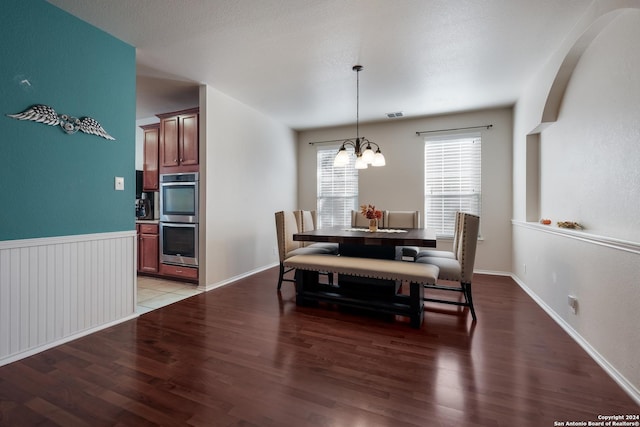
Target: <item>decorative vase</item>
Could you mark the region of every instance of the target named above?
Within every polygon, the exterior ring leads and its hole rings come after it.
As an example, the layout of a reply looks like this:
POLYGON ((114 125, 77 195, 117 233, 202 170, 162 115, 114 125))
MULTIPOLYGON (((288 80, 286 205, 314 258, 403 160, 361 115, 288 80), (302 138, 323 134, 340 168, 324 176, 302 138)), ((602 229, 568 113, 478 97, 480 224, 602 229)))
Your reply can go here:
POLYGON ((378 229, 378 220, 376 219, 370 219, 369 222, 369 231, 374 232, 376 232, 378 229))

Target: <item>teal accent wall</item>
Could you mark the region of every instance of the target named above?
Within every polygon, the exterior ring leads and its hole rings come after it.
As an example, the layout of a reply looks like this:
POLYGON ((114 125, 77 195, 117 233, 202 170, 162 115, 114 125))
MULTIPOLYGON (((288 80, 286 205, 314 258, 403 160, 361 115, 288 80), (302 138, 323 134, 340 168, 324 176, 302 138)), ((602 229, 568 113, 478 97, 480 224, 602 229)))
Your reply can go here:
POLYGON ((134 230, 135 225, 135 48, 42 0, 3 0, 0 24, 0 240, 8 240, 134 230), (78 132, 69 136, 60 127, 10 118, 5 115, 21 112, 36 103, 53 107, 58 112, 81 118, 85 116, 95 118, 116 141, 78 132), (114 179, 117 175, 125 178, 125 191, 114 191, 114 179))

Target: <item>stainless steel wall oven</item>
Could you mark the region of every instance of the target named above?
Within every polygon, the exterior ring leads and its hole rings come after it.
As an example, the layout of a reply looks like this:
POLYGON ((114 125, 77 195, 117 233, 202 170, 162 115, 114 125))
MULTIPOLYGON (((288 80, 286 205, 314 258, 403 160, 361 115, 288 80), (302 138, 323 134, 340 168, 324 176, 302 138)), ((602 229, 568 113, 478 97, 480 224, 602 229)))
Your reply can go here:
POLYGON ((159 231, 160 249, 160 259, 161 263, 195 267, 198 267, 198 221, 199 200, 198 189, 198 182, 199 176, 197 172, 186 173, 166 174, 160 175, 160 227, 159 231))
POLYGON ((198 223, 198 211, 199 207, 198 198, 198 172, 188 173, 164 174, 160 175, 160 205, 161 209, 160 214, 160 221, 165 222, 192 223, 198 223))
POLYGON ((189 266, 198 266, 198 224, 190 223, 172 223, 160 222, 159 234, 161 253, 161 263, 189 266))

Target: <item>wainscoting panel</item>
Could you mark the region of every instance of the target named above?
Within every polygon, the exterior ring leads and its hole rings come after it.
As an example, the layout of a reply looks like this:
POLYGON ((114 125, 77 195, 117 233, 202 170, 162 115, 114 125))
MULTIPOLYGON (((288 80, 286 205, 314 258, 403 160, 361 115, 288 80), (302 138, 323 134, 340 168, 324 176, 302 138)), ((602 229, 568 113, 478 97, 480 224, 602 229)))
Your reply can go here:
POLYGON ((88 235, 9 241, 0 242, 0 365, 68 340, 87 332, 129 317, 135 313, 136 241, 135 231, 88 235))

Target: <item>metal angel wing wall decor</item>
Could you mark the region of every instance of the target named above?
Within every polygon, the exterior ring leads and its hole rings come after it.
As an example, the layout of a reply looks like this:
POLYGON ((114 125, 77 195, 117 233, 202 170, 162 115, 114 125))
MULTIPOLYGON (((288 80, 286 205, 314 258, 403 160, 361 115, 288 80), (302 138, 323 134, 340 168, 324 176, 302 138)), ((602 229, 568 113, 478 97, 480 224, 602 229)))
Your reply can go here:
POLYGON ((83 117, 79 119, 65 114, 57 114, 53 108, 45 105, 35 105, 20 113, 12 114, 7 114, 8 117, 14 118, 20 120, 28 120, 53 126, 58 125, 68 134, 74 134, 79 130, 85 133, 99 136, 109 140, 116 140, 112 136, 108 134, 98 121, 90 117, 83 117))

